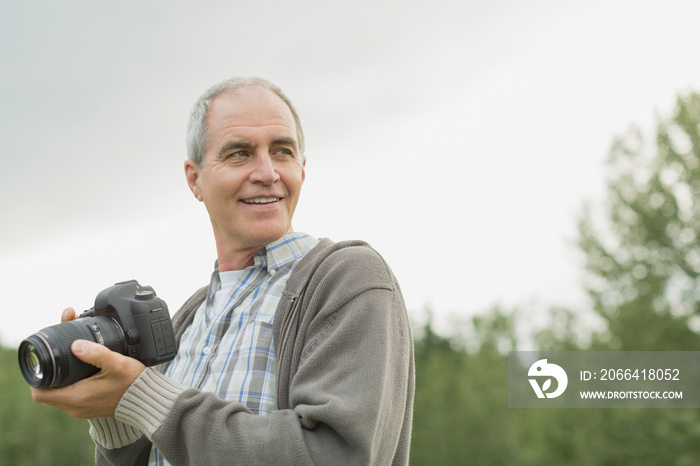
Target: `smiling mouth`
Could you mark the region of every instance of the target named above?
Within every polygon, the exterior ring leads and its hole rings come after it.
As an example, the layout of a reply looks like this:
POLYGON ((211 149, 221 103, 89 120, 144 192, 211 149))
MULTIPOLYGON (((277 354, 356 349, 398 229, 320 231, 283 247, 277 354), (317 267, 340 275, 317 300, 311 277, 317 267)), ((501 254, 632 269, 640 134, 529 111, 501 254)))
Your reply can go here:
POLYGON ((277 202, 281 200, 283 198, 275 197, 268 197, 266 198, 260 198, 246 199, 242 200, 243 203, 248 204, 267 204, 277 202))

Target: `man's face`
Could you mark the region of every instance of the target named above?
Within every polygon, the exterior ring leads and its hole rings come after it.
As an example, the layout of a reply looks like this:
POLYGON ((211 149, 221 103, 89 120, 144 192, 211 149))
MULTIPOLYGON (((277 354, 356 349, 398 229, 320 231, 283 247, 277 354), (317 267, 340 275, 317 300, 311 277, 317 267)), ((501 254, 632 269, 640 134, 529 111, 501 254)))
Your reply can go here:
POLYGON ((259 249, 276 240, 291 230, 291 223, 305 176, 303 156, 299 152, 295 121, 289 108, 276 94, 263 89, 251 88, 241 95, 225 93, 213 99, 207 119, 210 136, 203 166, 199 167, 189 160, 185 164, 188 183, 194 194, 207 208, 212 224, 219 254, 259 249))

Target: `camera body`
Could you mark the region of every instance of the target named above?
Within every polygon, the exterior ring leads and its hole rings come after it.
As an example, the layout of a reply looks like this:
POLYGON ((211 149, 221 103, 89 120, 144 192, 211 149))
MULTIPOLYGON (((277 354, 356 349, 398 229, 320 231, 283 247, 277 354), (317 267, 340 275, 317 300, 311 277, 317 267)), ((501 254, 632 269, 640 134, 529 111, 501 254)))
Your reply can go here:
POLYGON ((157 296, 152 287, 139 285, 137 281, 131 280, 118 283, 100 292, 96 297, 94 307, 82 313, 78 319, 45 328, 24 340, 19 347, 19 365, 25 380, 32 386, 38 388, 49 388, 66 386, 97 373, 99 369, 81 361, 71 353, 71 343, 79 338, 99 343, 118 353, 135 358, 148 367, 172 360, 177 352, 174 332, 166 303, 157 296))
MULTIPOLYGON (((158 297, 152 287, 139 285, 136 280, 118 283, 104 290, 97 295, 94 307, 82 313, 80 317, 97 317, 101 316, 114 319, 122 330, 124 337, 124 354, 140 361, 146 366, 150 366, 169 361, 173 359, 176 352, 174 331, 166 303, 158 297)), ((101 340, 97 342, 103 344, 101 340)))

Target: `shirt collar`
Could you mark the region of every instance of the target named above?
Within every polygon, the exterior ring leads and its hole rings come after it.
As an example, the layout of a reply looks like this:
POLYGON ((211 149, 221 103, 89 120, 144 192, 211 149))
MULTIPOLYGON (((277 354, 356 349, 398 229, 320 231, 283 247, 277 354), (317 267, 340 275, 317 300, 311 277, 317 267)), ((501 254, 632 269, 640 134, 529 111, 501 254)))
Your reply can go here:
POLYGON ((286 234, 278 240, 269 244, 255 255, 254 262, 254 267, 261 266, 266 266, 268 273, 288 263, 296 260, 302 257, 318 243, 318 239, 304 233, 298 232, 291 232, 286 234))
MULTIPOLYGON (((268 273, 274 274, 278 268, 288 263, 296 260, 302 257, 309 251, 318 244, 319 240, 311 235, 299 232, 289 232, 276 241, 269 244, 256 253, 254 257, 254 263, 251 267, 254 269, 261 269, 268 273)), ((209 284, 207 296, 207 303, 208 305, 216 293, 221 287, 221 283, 219 275, 218 259, 215 263, 215 268, 209 284)))

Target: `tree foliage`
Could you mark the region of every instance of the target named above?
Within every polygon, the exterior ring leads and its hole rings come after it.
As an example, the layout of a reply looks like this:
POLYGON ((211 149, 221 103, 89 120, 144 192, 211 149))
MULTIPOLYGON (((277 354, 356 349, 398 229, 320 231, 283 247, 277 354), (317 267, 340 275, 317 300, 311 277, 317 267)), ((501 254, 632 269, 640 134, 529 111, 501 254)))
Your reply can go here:
POLYGON ((87 465, 95 463, 94 446, 88 432, 88 422, 76 420, 57 410, 34 402, 31 397, 29 387, 22 377, 17 360, 17 351, 13 349, 0 348, 0 465, 87 465))
POLYGON ((416 340, 416 392, 414 406, 414 426, 412 438, 411 460, 412 464, 465 464, 500 465, 512 463, 515 458, 516 450, 514 445, 507 447, 503 443, 516 437, 505 432, 511 428, 507 406, 508 401, 507 384, 507 360, 495 347, 506 341, 512 341, 512 317, 499 309, 494 309, 489 314, 475 319, 482 336, 481 345, 474 354, 468 353, 458 341, 449 340, 434 333, 429 321, 424 331, 422 339, 416 340))
POLYGON ((700 350, 700 339, 696 330, 700 321, 700 237, 700 94, 690 94, 678 98, 673 116, 658 123, 655 140, 647 140, 636 126, 613 142, 608 162, 607 209, 604 230, 596 226, 596 212, 588 208, 579 225, 581 250, 586 254, 586 267, 589 274, 587 290, 596 311, 607 322, 611 348, 623 350, 700 350))
MULTIPOLYGON (((570 309, 553 309, 549 326, 536 336, 540 350, 700 350, 700 288, 698 281, 700 263, 700 94, 689 94, 678 98, 672 117, 659 120, 654 137, 646 139, 636 126, 613 142, 607 166, 607 199, 602 212, 589 205, 579 222, 580 247, 586 258, 587 291, 595 311, 604 319, 606 330, 593 334, 586 344, 580 338, 583 321, 570 309)), ((413 464, 613 465, 691 465, 700 464, 700 413, 694 409, 508 409, 503 388, 506 357, 502 350, 514 332, 516 314, 497 311, 474 319, 478 351, 445 355, 454 348, 433 336, 418 342, 417 377, 420 384, 417 390, 413 457, 413 464), (454 393, 457 388, 469 393, 454 393)))

